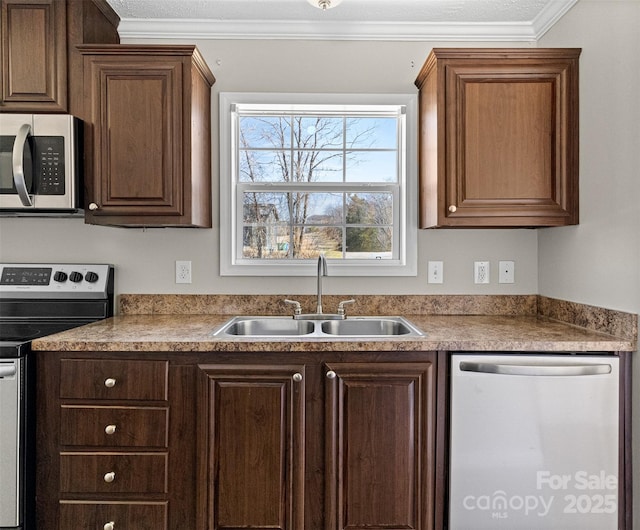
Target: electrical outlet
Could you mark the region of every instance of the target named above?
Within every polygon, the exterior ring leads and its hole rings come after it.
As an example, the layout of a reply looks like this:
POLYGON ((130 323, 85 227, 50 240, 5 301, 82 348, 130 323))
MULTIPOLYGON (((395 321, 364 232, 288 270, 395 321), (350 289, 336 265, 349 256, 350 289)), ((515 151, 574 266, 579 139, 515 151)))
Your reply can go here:
POLYGON ((499 261, 499 283, 515 283, 515 261, 499 261))
POLYGON ((490 262, 486 261, 475 261, 474 264, 474 282, 477 284, 490 284, 490 262))
POLYGON ((443 261, 428 261, 428 283, 439 284, 443 284, 443 261))
POLYGON ((175 261, 175 284, 192 284, 191 261, 175 261))

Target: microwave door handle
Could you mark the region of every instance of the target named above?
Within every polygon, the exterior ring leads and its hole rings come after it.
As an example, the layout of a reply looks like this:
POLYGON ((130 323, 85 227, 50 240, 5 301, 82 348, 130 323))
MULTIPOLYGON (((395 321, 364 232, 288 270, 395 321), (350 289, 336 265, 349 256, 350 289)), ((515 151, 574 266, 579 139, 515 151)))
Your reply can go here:
POLYGON ((23 158, 24 148, 28 137, 31 131, 31 126, 28 124, 23 124, 19 130, 14 143, 12 155, 13 179, 18 195, 23 205, 33 207, 33 201, 27 189, 24 173, 24 162, 23 158))
POLYGON ((610 364, 579 364, 557 365, 536 365, 476 362, 460 362, 460 371, 492 374, 497 375, 534 376, 578 376, 601 375, 611 374, 612 369, 610 364))

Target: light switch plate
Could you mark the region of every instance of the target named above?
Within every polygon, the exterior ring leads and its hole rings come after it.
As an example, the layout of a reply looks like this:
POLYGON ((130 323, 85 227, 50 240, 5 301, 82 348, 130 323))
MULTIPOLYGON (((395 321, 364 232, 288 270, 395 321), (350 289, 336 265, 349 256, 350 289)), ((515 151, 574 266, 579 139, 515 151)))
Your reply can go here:
POLYGON ((439 284, 443 284, 443 261, 428 261, 428 283, 439 284))

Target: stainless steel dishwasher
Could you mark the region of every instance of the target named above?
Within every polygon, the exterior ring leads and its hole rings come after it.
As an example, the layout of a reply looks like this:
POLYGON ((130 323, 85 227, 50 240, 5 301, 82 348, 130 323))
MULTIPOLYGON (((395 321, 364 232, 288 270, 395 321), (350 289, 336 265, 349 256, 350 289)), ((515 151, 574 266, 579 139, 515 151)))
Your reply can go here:
POLYGON ((619 383, 619 361, 617 357, 601 355, 514 354, 510 355, 454 354, 451 361, 451 389, 449 530, 614 530, 618 528, 619 383))

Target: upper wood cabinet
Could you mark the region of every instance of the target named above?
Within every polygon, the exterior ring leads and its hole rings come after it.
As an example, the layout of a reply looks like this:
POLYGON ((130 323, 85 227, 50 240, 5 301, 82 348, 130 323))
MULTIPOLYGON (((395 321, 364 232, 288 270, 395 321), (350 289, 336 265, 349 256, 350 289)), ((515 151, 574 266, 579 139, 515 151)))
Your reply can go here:
POLYGON ((210 92, 215 79, 195 46, 118 45, 112 46, 79 46, 84 57, 85 97, 91 125, 87 130, 86 185, 86 223, 129 226, 186 226, 211 227, 211 111, 210 92))
POLYGON ((420 227, 524 227, 569 225, 578 223, 578 87, 578 61, 581 49, 463 49, 433 49, 415 81, 420 93, 420 227))
POLYGON ((0 0, 1 12, 0 54, 2 58, 0 105, 0 112, 61 112, 73 114, 83 119, 82 59, 76 48, 77 43, 119 43, 117 28, 119 19, 105 0, 0 0))

